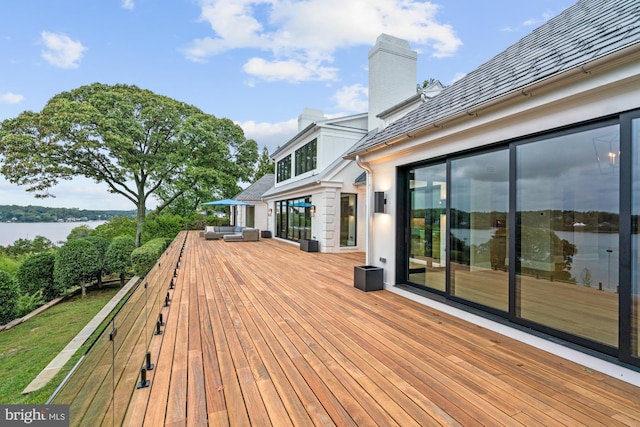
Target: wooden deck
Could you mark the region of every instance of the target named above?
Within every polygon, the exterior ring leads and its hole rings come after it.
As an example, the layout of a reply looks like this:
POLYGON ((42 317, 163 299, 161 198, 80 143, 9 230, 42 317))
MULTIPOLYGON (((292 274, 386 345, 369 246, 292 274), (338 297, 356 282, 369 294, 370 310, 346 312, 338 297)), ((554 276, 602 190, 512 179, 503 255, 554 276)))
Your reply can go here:
POLYGON ((156 368, 148 374, 152 386, 133 391, 124 425, 145 426, 220 425, 243 426, 379 425, 383 426, 452 425, 526 426, 539 425, 640 425, 640 388, 607 376, 385 291, 365 293, 353 288, 353 266, 364 264, 364 254, 343 255, 301 252, 297 246, 274 239, 246 242, 205 241, 195 232, 189 232, 170 304, 166 309, 164 334, 153 338, 151 349, 156 368))

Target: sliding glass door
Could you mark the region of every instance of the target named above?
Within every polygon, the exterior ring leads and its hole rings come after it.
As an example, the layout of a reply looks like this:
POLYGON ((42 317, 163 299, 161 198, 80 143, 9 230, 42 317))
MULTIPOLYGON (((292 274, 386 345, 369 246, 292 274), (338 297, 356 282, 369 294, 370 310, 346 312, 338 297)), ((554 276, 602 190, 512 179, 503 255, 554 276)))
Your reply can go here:
POLYGON ((409 278, 411 282, 444 292, 445 288, 445 274, 446 258, 445 254, 446 220, 446 165, 442 163, 413 169, 409 172, 410 176, 409 190, 410 194, 410 244, 408 264, 409 278))
POLYGON ((516 148, 516 203, 517 207, 516 266, 516 316, 562 331, 614 347, 618 347, 619 307, 618 294, 620 177, 619 170, 619 125, 612 125, 519 145, 516 148))
POLYGON ((508 223, 509 197, 509 169, 503 166, 509 163, 509 153, 507 149, 452 160, 450 174, 451 178, 450 215, 451 219, 450 240, 450 293, 457 297, 506 312, 509 306, 508 245, 509 230, 508 223))

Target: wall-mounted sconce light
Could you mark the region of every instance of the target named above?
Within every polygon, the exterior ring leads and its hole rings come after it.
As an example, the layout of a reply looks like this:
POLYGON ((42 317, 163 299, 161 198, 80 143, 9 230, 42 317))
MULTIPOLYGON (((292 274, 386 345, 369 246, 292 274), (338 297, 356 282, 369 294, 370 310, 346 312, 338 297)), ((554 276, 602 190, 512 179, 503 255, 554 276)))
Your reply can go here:
POLYGON ((311 205, 310 210, 312 216, 315 216, 316 211, 316 207, 315 205, 311 205))
POLYGON ((273 214, 273 210, 274 209, 270 208, 268 210, 268 216, 272 216, 273 214))
POLYGON ((386 200, 384 192, 375 192, 374 195, 374 213, 385 213, 386 207, 386 200))

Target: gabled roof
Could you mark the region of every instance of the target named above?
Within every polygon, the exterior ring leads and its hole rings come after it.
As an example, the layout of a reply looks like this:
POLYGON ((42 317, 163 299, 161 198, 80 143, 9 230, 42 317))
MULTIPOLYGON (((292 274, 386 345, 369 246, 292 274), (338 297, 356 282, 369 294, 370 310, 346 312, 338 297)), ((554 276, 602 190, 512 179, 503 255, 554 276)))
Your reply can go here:
POLYGON ((261 200, 264 193, 265 193, 274 186, 275 178, 275 174, 266 174, 249 186, 236 196, 234 198, 235 200, 242 201, 257 201, 261 200))
POLYGON ((636 0, 580 0, 574 5, 546 23, 521 40, 445 89, 437 95, 375 135, 363 141, 346 154, 346 158, 353 158, 355 154, 371 150, 415 130, 437 125, 441 121, 467 112, 472 115, 474 108, 513 93, 519 93, 529 85, 580 67, 588 62, 640 43, 640 2, 636 0))
POLYGON ((359 114, 344 116, 323 120, 311 123, 299 132, 282 146, 276 149, 270 156, 273 159, 282 151, 291 145, 295 143, 304 135, 312 130, 317 127, 338 126, 345 128, 351 128, 342 124, 343 122, 347 122, 359 118, 368 116, 366 113, 361 113, 359 114))

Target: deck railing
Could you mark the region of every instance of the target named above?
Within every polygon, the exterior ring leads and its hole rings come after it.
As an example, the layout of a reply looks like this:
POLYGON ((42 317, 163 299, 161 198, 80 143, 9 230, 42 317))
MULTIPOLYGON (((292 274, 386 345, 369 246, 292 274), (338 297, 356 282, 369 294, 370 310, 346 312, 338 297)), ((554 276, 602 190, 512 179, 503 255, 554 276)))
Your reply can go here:
POLYGON ((49 402, 55 404, 70 404, 70 425, 94 426, 103 425, 122 425, 132 394, 136 389, 147 386, 146 379, 147 371, 154 368, 150 363, 152 356, 150 352, 152 341, 156 335, 160 335, 163 330, 167 307, 171 302, 171 293, 180 268, 180 262, 187 235, 185 231, 177 236, 152 269, 129 294, 103 332, 63 382, 49 402))

